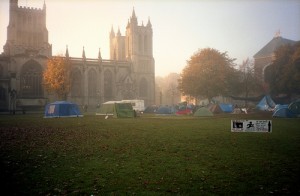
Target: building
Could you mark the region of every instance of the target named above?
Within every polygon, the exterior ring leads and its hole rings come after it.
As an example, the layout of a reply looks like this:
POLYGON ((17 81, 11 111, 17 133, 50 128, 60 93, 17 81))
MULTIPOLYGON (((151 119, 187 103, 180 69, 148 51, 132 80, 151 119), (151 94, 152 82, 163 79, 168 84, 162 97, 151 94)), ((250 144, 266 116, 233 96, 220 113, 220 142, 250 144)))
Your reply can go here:
MULTIPOLYGON (((120 30, 116 33, 111 29, 109 38, 110 46, 110 59, 102 59, 100 49, 97 59, 86 58, 84 47, 81 58, 70 57, 67 47, 65 56, 71 64, 71 90, 67 99, 80 105, 86 105, 89 107, 94 107, 103 102, 112 100, 133 99, 141 99, 145 100, 145 105, 152 105, 155 101, 155 64, 153 56, 153 34, 151 21, 149 19, 146 26, 139 25, 135 13, 134 9, 130 18, 127 23, 125 35, 121 35, 120 30)), ((16 108, 34 108, 43 107, 46 103, 51 102, 57 99, 55 95, 49 93, 44 89, 42 76, 43 72, 46 68, 47 60, 52 57, 52 46, 48 41, 48 32, 46 24, 46 6, 45 1, 42 9, 31 8, 18 6, 18 0, 10 0, 9 11, 9 23, 7 29, 7 41, 4 47, 4 51, 0 56, 0 110, 13 110, 16 108)))
POLYGON ((181 76, 177 73, 169 73, 167 76, 163 77, 156 77, 156 105, 160 106, 161 105, 166 105, 170 106, 175 105, 181 102, 181 94, 178 88, 178 80, 180 77, 181 76))
POLYGON ((255 74, 256 78, 260 81, 263 86, 265 91, 268 91, 268 86, 267 82, 268 74, 268 70, 270 66, 275 59, 275 51, 280 47, 288 44, 292 45, 296 43, 296 41, 291 40, 284 38, 280 36, 280 33, 276 33, 276 34, 272 40, 268 43, 253 56, 254 60, 254 66, 255 74))

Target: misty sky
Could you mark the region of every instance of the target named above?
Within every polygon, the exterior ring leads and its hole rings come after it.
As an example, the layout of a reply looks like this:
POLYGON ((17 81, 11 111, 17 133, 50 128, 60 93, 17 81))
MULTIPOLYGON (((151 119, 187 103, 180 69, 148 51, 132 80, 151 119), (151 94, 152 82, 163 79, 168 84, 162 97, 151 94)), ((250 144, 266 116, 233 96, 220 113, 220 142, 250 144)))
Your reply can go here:
MULTIPOLYGON (((300 41, 300 0, 294 0, 222 0, 166 0, 162 1, 154 0, 115 0, 45 0, 47 8, 47 28, 49 32, 49 42, 52 46, 53 55, 65 53, 66 45, 68 45, 70 57, 81 57, 83 45, 87 58, 97 58, 99 48, 101 48, 102 58, 109 59, 109 33, 113 25, 115 32, 120 28, 121 34, 124 35, 127 22, 131 15, 134 6, 139 25, 146 25, 149 17, 153 28, 153 50, 157 76, 165 76, 171 72, 180 73, 185 66, 188 59, 199 49, 210 47, 223 52, 227 51, 229 56, 237 59, 235 63, 239 64, 248 57, 250 58, 272 39, 279 29, 282 37, 296 41, 300 41)), ((9 10, 9 0, 0 0, 0 53, 2 53, 6 38, 6 28, 8 24, 9 10)), ((19 6, 42 8, 44 0, 19 0, 19 6)))

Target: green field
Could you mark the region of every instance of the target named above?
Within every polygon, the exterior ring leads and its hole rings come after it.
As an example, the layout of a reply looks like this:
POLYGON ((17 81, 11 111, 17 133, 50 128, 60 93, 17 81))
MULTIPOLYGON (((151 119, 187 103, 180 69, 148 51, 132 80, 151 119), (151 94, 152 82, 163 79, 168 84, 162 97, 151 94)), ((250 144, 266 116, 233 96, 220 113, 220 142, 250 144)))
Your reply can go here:
POLYGON ((11 116, 0 115, 0 127, 1 185, 1 191, 6 191, 11 195, 142 195, 231 195, 300 194, 299 178, 300 174, 300 119, 273 119, 270 114, 236 115, 223 115, 206 118, 144 116, 133 119, 105 119, 99 116, 87 115, 82 118, 66 118, 46 119, 40 114, 28 114, 11 116), (273 133, 230 133, 230 120, 239 119, 272 119, 273 133))

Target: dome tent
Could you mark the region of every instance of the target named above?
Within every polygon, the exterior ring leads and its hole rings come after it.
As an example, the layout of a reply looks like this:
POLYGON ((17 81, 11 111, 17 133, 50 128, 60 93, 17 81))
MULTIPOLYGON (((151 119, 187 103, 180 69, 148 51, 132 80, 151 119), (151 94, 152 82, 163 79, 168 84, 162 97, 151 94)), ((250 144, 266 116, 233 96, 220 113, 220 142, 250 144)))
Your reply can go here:
POLYGON ((300 99, 297 100, 289 104, 288 107, 297 117, 300 117, 300 99))
POLYGON ((194 114, 194 116, 213 116, 213 114, 209 109, 205 107, 202 107, 198 109, 194 114))
POLYGON ((256 106, 257 109, 263 111, 271 111, 275 108, 276 104, 275 103, 269 95, 265 95, 267 96, 264 96, 261 100, 256 106))
POLYGON ((176 112, 177 111, 175 107, 167 106, 162 106, 158 108, 156 112, 157 115, 174 115, 176 112))
POLYGON ((83 116, 80 111, 77 104, 65 101, 57 101, 46 105, 45 108, 44 118, 50 118, 67 117, 81 117, 83 116))
POLYGON ((272 116, 272 117, 287 118, 293 118, 297 116, 286 106, 282 106, 284 107, 281 107, 275 111, 274 112, 272 116))

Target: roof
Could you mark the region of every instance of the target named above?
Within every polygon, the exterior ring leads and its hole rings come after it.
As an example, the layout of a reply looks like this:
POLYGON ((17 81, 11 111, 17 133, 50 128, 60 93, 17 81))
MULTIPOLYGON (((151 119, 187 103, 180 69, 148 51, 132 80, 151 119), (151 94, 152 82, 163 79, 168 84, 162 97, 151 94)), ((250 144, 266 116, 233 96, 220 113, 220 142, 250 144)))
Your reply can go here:
POLYGON ((284 38, 280 37, 282 36, 278 36, 276 37, 275 37, 266 45, 258 52, 252 57, 257 58, 265 57, 273 55, 273 54, 277 48, 281 47, 281 46, 290 44, 294 44, 297 42, 295 41, 284 38))

